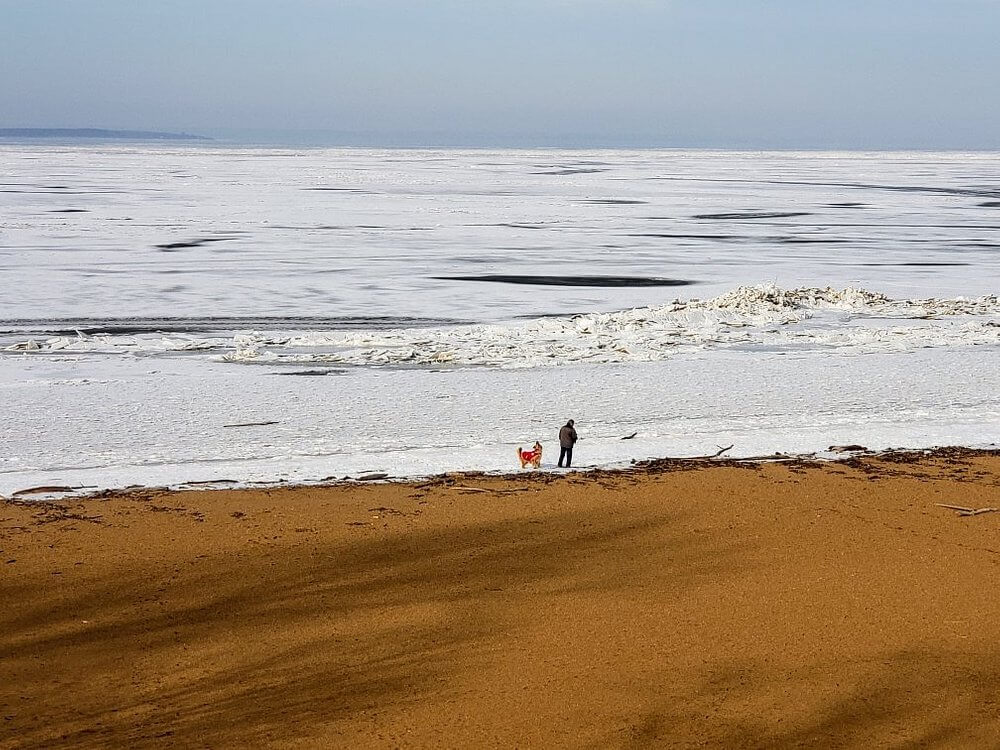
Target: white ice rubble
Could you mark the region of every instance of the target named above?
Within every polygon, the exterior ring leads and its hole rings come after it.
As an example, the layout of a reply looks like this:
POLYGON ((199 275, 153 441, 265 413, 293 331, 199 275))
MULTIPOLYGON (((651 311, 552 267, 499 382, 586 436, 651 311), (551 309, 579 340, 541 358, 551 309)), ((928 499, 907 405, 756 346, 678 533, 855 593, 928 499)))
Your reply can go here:
POLYGON ((269 364, 327 364, 361 366, 479 366, 523 368, 572 363, 618 363, 656 361, 681 353, 720 348, 763 348, 769 350, 837 350, 847 354, 902 352, 925 348, 1000 344, 1000 302, 997 297, 897 300, 863 289, 804 288, 782 289, 773 285, 743 286, 709 300, 694 299, 615 312, 537 319, 526 322, 365 331, 277 333, 251 331, 230 338, 148 334, 59 336, 44 340, 26 339, 3 348, 6 352, 137 354, 213 352, 223 362, 269 364))
POLYGON ((427 366, 450 365, 519 368, 581 362, 618 363, 660 360, 681 353, 714 348, 835 349, 850 353, 895 352, 945 346, 1000 344, 1000 302, 995 295, 976 298, 893 300, 881 294, 860 289, 805 288, 782 289, 772 285, 741 286, 718 297, 615 312, 538 319, 519 324, 455 326, 435 328, 273 336, 263 332, 237 335, 233 350, 221 356, 224 361, 251 363, 319 363, 366 366, 427 366))
POLYGON ((101 334, 91 335, 79 331, 75 336, 55 336, 43 340, 29 339, 0 348, 2 352, 40 352, 49 353, 63 351, 67 352, 115 354, 200 351, 214 349, 219 345, 217 341, 188 337, 166 337, 155 335, 123 335, 101 334))

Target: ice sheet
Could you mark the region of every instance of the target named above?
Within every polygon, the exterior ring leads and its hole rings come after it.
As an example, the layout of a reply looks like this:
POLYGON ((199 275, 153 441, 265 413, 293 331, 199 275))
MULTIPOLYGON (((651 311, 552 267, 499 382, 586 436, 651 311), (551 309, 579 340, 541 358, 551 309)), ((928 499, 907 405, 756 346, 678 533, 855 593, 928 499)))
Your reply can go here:
POLYGON ((556 313, 589 313, 668 303, 679 294, 677 287, 545 287, 439 279, 443 276, 521 275, 654 277, 697 282, 680 296, 710 298, 744 285, 772 283, 784 288, 833 286, 871 289, 899 299, 995 294, 1000 286, 1000 208, 1000 155, 993 153, 755 153, 691 151, 395 151, 356 149, 220 149, 206 146, 0 146, 0 274, 7 281, 0 302, 0 319, 29 318, 262 315, 425 317, 482 322, 556 313))
POLYGON ((551 469, 558 426, 572 416, 584 435, 576 455, 581 465, 619 465, 649 456, 706 454, 733 443, 732 455, 811 451, 846 442, 876 448, 944 444, 987 445, 997 441, 1000 265, 1000 155, 993 153, 754 153, 687 151, 415 151, 411 150, 0 145, 0 495, 39 484, 118 486, 214 480, 301 481, 373 471, 408 477, 455 469, 514 470, 514 447, 541 440, 551 469))
POLYGON ((90 357, 57 359, 23 356, 5 362, 0 388, 7 418, 0 439, 0 495, 38 485, 153 485, 222 479, 245 481, 304 481, 380 470, 395 476, 417 476, 452 470, 516 470, 515 448, 540 440, 545 448, 543 468, 551 469, 558 454, 556 433, 567 418, 575 418, 581 437, 574 460, 580 465, 617 465, 646 457, 702 455, 734 443, 732 455, 823 450, 834 444, 862 443, 871 449, 955 444, 981 446, 998 441, 1000 429, 1000 376, 995 349, 982 347, 846 357, 730 351, 680 355, 662 362, 568 366, 527 370, 465 369, 446 371, 411 369, 362 369, 321 376, 291 377, 280 368, 245 367, 181 358, 90 357), (224 426, 274 421, 278 424, 243 427, 224 426))

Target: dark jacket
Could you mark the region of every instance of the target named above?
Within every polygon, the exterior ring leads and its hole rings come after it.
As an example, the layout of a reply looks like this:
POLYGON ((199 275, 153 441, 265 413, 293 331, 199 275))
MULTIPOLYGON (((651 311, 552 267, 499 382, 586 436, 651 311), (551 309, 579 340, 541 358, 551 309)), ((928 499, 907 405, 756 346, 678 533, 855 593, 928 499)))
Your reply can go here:
POLYGON ((560 446, 564 448, 572 448, 578 438, 575 428, 567 424, 560 429, 559 436, 560 446))

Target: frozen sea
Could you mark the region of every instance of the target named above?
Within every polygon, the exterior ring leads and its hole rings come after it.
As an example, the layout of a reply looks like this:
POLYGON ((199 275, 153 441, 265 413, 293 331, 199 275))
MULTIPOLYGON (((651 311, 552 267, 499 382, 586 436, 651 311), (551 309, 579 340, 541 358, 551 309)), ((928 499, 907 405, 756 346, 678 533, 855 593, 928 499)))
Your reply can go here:
POLYGON ((0 154, 0 495, 41 484, 95 488, 234 480, 240 482, 311 481, 377 471, 401 478, 454 470, 515 470, 514 447, 542 441, 548 470, 559 453, 555 433, 567 418, 575 418, 581 437, 574 459, 581 466, 614 466, 649 457, 707 454, 732 443, 731 455, 824 451, 833 444, 860 443, 870 448, 991 445, 1000 439, 1000 153, 279 149, 205 146, 6 143, 0 154))

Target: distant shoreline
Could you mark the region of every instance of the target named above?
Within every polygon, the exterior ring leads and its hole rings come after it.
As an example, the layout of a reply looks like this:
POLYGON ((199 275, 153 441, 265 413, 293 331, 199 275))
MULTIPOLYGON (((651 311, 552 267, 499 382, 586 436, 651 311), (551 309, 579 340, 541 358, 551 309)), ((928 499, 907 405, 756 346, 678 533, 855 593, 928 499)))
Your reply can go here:
POLYGON ((0 138, 81 139, 138 140, 190 140, 209 141, 214 139, 209 137, 194 134, 151 131, 117 130, 90 128, 0 128, 0 138))
POLYGON ((667 140, 652 138, 615 138, 568 134, 530 136, 517 134, 496 136, 477 133, 317 131, 208 128, 209 135, 153 131, 118 130, 94 128, 0 128, 0 142, 17 139, 32 140, 94 140, 103 141, 128 140, 201 142, 230 148, 359 149, 376 149, 394 151, 584 151, 690 152, 695 151, 749 153, 857 153, 880 154, 907 153, 930 154, 1000 154, 997 146, 968 147, 931 145, 890 146, 875 144, 825 143, 777 145, 759 142, 667 140))

